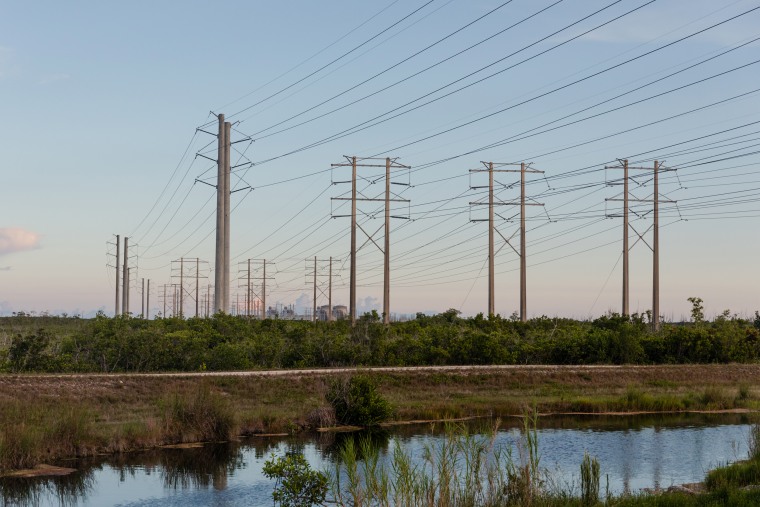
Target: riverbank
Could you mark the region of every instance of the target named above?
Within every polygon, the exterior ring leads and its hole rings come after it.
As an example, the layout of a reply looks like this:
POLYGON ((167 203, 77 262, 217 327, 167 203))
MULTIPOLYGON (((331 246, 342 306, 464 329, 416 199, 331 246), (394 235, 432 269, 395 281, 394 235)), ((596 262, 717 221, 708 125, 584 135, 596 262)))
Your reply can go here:
POLYGON ((394 405, 394 422, 485 416, 509 417, 522 415, 529 407, 541 413, 612 413, 707 411, 755 411, 760 409, 760 365, 733 364, 725 365, 619 366, 540 366, 295 370, 204 374, 99 375, 0 375, 0 470, 27 468, 66 457, 122 452, 171 444, 224 439, 266 433, 294 433, 332 424, 330 409, 324 398, 329 378, 359 371, 374 378, 382 395, 394 405))

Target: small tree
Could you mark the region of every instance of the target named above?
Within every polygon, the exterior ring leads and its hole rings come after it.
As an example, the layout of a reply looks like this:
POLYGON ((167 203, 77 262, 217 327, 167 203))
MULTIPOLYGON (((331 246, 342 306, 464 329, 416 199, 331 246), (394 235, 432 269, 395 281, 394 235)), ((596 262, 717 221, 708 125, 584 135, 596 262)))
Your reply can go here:
POLYGON ((695 324, 701 324, 704 320, 704 311, 703 300, 698 297, 690 297, 686 299, 692 304, 691 314, 692 320, 695 324))
POLYGON ((263 474, 268 478, 277 480, 272 494, 275 504, 284 507, 310 507, 314 505, 322 505, 328 489, 328 479, 326 475, 318 471, 312 470, 310 466, 302 454, 298 453, 290 453, 280 457, 273 456, 264 463, 263 474))

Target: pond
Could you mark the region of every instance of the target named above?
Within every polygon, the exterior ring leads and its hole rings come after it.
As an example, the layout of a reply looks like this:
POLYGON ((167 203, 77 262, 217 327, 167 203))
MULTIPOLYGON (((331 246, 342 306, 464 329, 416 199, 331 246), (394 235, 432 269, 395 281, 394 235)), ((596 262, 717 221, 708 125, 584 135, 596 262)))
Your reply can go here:
MULTIPOLYGON (((186 449, 165 449, 120 455, 102 459, 72 460, 57 464, 78 469, 75 473, 64 477, 24 479, 0 479, 0 492, 4 505, 153 506, 271 506, 274 482, 262 476, 262 465, 272 454, 281 455, 291 451, 302 452, 313 468, 334 470, 336 457, 343 441, 357 435, 322 433, 308 437, 254 438, 236 443, 208 445, 186 449)), ((539 419, 537 431, 541 468, 546 469, 554 482, 565 490, 573 488, 578 492, 579 466, 585 452, 598 459, 601 466, 601 488, 615 494, 701 481, 708 470, 747 457, 751 422, 746 416, 733 414, 694 414, 674 416, 614 416, 552 417, 539 419)), ((372 437, 380 446, 381 460, 391 452, 397 442, 417 460, 426 446, 435 445, 444 438, 444 424, 398 427, 372 437)), ((493 443, 514 449, 519 441, 521 420, 503 421, 493 443)), ((480 421, 467 425, 470 432, 488 426, 493 421, 480 421)))

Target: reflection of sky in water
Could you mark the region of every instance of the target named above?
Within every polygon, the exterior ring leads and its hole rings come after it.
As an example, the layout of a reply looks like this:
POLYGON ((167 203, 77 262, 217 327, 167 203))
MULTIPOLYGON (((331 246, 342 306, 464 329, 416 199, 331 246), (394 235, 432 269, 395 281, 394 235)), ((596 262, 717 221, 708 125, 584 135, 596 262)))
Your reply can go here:
MULTIPOLYGON (((538 438, 542 469, 548 469, 555 482, 566 489, 573 486, 578 493, 579 467, 585 450, 600 461, 602 476, 600 489, 605 490, 605 474, 609 479, 610 491, 614 493, 700 481, 708 470, 722 464, 746 457, 749 424, 728 424, 707 426, 658 427, 647 425, 631 429, 600 430, 586 429, 538 429, 538 438)), ((194 470, 195 460, 203 459, 198 450, 172 451, 182 464, 172 469, 164 467, 154 460, 151 464, 141 463, 139 454, 132 455, 130 465, 106 463, 91 470, 88 481, 91 486, 85 494, 66 498, 64 503, 83 506, 227 506, 272 506, 271 492, 274 483, 262 476, 263 463, 272 452, 281 455, 293 448, 293 442, 283 441, 257 447, 240 447, 237 461, 229 461, 227 452, 194 470)), ((416 435, 391 437, 383 452, 391 452, 397 439, 412 456, 420 456, 425 446, 436 441, 440 436, 425 434, 430 428, 422 426, 416 435)), ((331 468, 330 458, 323 450, 325 446, 312 443, 296 444, 305 454, 313 468, 331 468)), ((49 483, 35 483, 44 485, 35 498, 39 505, 60 505, 62 501, 49 483)), ((517 429, 499 431, 496 445, 514 446, 519 437, 517 429)))

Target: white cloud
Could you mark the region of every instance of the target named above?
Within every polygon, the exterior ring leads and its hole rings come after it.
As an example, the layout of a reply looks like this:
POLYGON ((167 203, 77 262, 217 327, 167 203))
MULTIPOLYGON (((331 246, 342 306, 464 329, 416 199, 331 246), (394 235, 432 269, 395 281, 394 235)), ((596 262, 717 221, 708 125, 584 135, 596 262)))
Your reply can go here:
POLYGON ((36 233, 19 228, 0 228, 0 256, 6 255, 18 252, 39 248, 40 235, 36 233))
POLYGON ((43 76, 37 84, 42 86, 70 79, 72 77, 68 74, 64 73, 57 73, 43 76))

